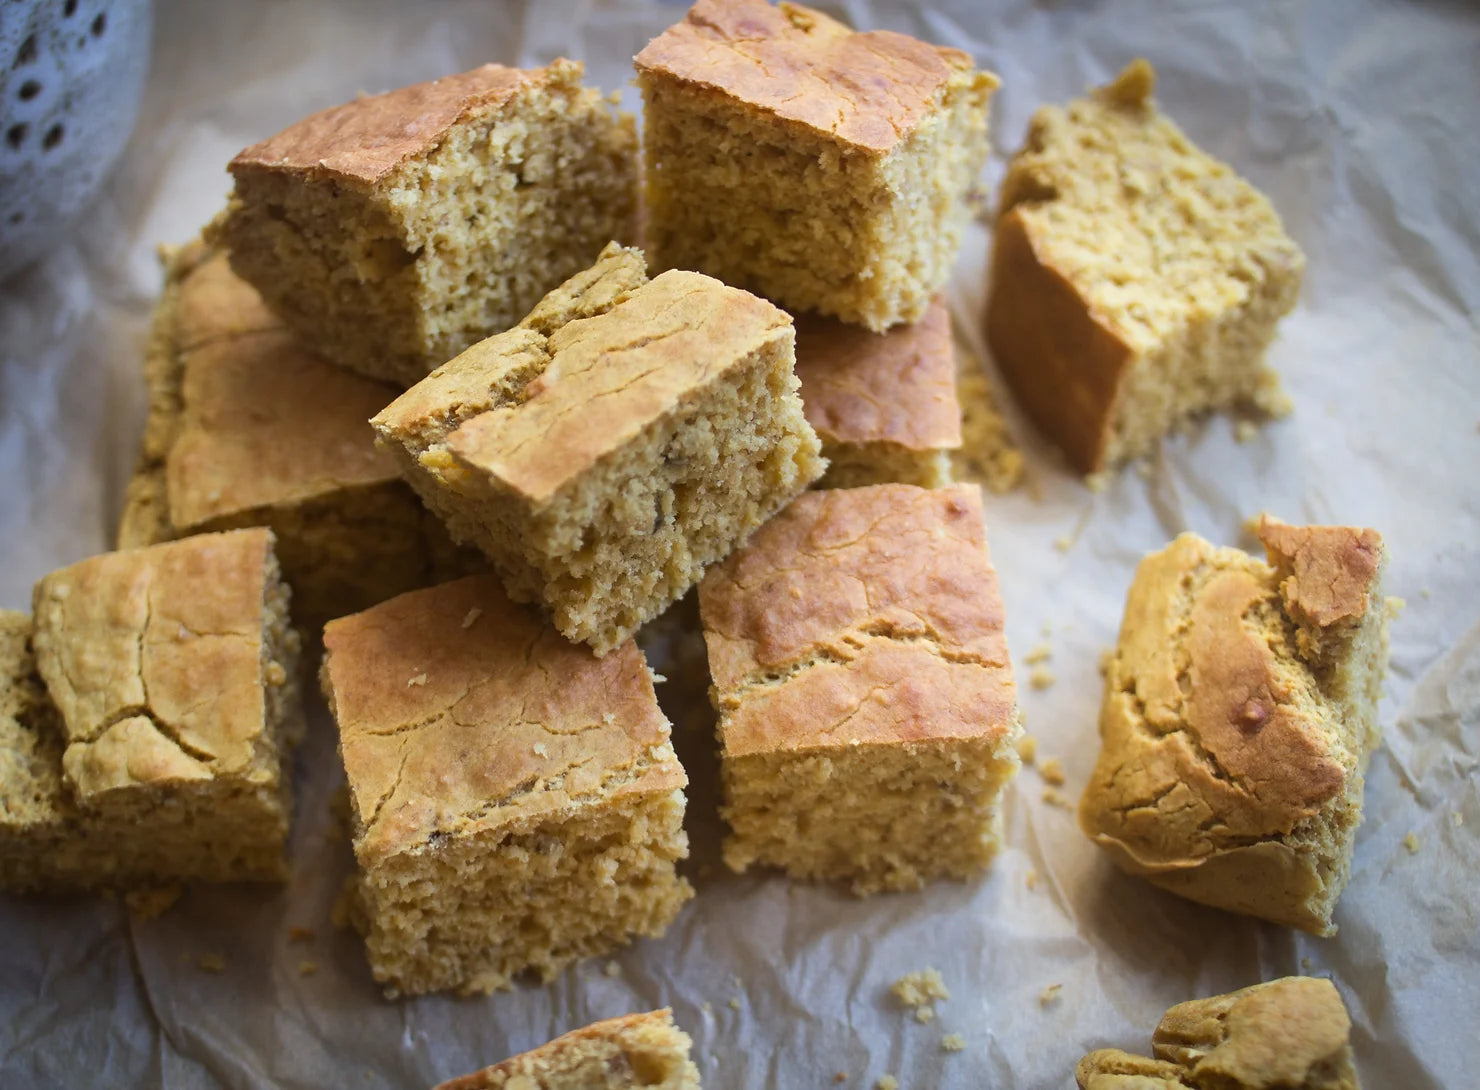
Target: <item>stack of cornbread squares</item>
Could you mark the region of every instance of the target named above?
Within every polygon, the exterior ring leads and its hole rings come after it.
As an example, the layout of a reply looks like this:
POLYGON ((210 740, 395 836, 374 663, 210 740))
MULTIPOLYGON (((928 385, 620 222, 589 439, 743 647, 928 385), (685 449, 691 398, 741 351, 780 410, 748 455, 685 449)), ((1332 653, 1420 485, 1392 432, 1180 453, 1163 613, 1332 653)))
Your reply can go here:
MULTIPOLYGON (((1016 694, 980 488, 952 480, 964 418, 996 411, 961 399, 945 289, 985 157, 993 78, 962 53, 767 0, 703 0, 635 57, 644 133, 562 59, 532 71, 492 65, 323 110, 235 156, 230 203, 197 239, 165 254, 165 284, 145 362, 149 418, 119 531, 118 550, 48 575, 36 585, 33 616, 0 613, 0 886, 39 891, 284 878, 293 746, 301 734, 300 645, 322 656, 318 682, 338 730, 356 865, 349 912, 387 995, 487 992, 663 932, 687 902, 684 772, 636 634, 655 621, 702 631, 721 762, 726 865, 839 884, 860 896, 982 876, 1000 844, 1003 791, 1019 766, 1016 694)), ((1297 527, 1263 521, 1268 564, 1186 534, 1141 565, 1106 681, 1101 760, 1081 806, 1082 827, 1122 867, 1193 900, 1325 934, 1348 871, 1388 645, 1381 536, 1351 527, 1297 527)), ((1000 193, 985 327, 998 364, 1026 414, 1082 473, 1123 465, 1195 413, 1230 407, 1277 414, 1286 404, 1263 354, 1298 292, 1304 258, 1265 199, 1156 111, 1150 65, 1135 61, 1111 85, 1036 117, 1000 193)), ((698 1086, 687 1038, 662 1011, 603 1022, 454 1083, 459 1086, 698 1086)), ((1109 1054, 1081 1067, 1082 1085, 1129 1087, 1139 1068, 1109 1054)))

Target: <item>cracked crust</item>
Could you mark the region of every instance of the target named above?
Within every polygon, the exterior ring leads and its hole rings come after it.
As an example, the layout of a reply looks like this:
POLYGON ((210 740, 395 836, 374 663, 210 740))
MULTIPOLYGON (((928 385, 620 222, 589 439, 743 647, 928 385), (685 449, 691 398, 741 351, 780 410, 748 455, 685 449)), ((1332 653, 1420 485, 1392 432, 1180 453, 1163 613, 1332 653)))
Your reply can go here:
MULTIPOLYGON (((921 321, 879 334, 830 319, 807 315, 796 320, 796 367, 806 417, 823 443, 823 454, 834 464, 822 487, 842 487, 888 482, 891 465, 904 460, 918 466, 962 445, 961 409, 956 396, 956 368, 948 309, 939 295, 921 321), (873 479, 838 480, 839 461, 873 465, 873 479)), ((936 487, 949 483, 948 473, 945 480, 906 480, 902 482, 936 487)))
POLYGON ((660 1090, 699 1090, 698 1070, 689 1058, 691 1039, 673 1023, 671 1010, 665 1009, 604 1020, 565 1034, 541 1046, 474 1073, 439 1084, 434 1090, 586 1090, 592 1088, 654 1087, 660 1090))
POLYGON ((1351 1022, 1340 996, 1330 980, 1305 977, 1286 977, 1226 994, 1180 1004, 1168 1010, 1153 1035, 1154 1060, 1108 1049, 1090 1053, 1076 1067, 1076 1079, 1082 1090, 1275 1090, 1280 1087, 1307 1090, 1360 1090, 1349 1043, 1351 1022))
POLYGON ((1289 527, 1267 520, 1261 531, 1280 569, 1186 533, 1142 562, 1129 593, 1117 651, 1109 666, 1100 725, 1103 749, 1080 806, 1080 825, 1123 868, 1196 900, 1322 933, 1333 930, 1330 913, 1346 877, 1354 831, 1360 817, 1363 770, 1376 737, 1375 706, 1386 656, 1386 612, 1378 587, 1383 546, 1374 531, 1340 527, 1289 527), (1306 605, 1331 606, 1335 587, 1341 606, 1316 610, 1332 624, 1313 627, 1306 605), (1286 573, 1279 548, 1293 543, 1301 560, 1286 573))
POLYGON ((640 75, 659 75, 722 93, 788 122, 833 138, 847 146, 875 155, 886 154, 904 139, 931 113, 952 74, 972 68, 970 56, 956 49, 933 46, 891 31, 858 32, 822 13, 793 3, 774 5, 763 0, 699 0, 681 21, 648 44, 634 60, 640 75))
POLYGON ((454 128, 478 113, 498 108, 523 90, 539 85, 549 78, 546 69, 526 71, 488 63, 470 71, 369 96, 310 115, 267 140, 246 148, 231 160, 230 168, 234 176, 249 172, 285 172, 370 186, 386 177, 407 160, 428 153, 454 128))
POLYGON ((627 794, 657 794, 681 788, 687 780, 668 743, 669 725, 657 706, 650 673, 639 650, 630 642, 602 659, 567 641, 530 609, 510 603, 495 579, 483 575, 408 594, 326 626, 323 685, 337 722, 357 833, 356 854, 364 868, 444 837, 469 835, 498 825, 519 825, 593 795, 615 800, 627 794))

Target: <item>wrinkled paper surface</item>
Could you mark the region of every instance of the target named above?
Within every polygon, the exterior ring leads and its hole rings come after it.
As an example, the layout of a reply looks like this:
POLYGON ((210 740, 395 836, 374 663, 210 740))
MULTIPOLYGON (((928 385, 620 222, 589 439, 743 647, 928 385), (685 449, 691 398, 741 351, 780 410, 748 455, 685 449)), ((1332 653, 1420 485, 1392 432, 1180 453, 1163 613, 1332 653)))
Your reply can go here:
MULTIPOLYGON (((1027 487, 988 501, 989 539, 1002 580, 1027 726, 1067 772, 1066 794, 1076 799, 1095 760, 1100 651, 1112 643, 1135 562, 1185 528, 1238 544, 1244 518, 1265 508, 1291 521, 1346 521, 1380 528, 1392 551, 1389 590, 1409 603, 1393 632, 1393 662, 1351 883, 1338 909, 1339 935, 1326 941, 1193 905, 1115 872, 1027 767, 1007 796, 1007 847, 986 880, 858 901, 836 891, 718 869, 714 758, 705 723, 679 723, 676 736, 692 775, 690 819, 698 895, 665 937, 572 969, 552 984, 476 999, 381 1000, 355 936, 330 926, 330 909, 351 857, 329 808, 339 780, 331 725, 320 709, 298 761, 299 808, 288 887, 198 889, 157 920, 135 920, 118 902, 0 900, 0 1085, 424 1088, 600 1018, 669 1004, 691 1036, 706 1087, 856 1086, 893 1073, 904 1087, 1072 1087, 1072 1065, 1091 1047, 1144 1048, 1168 1005, 1301 970, 1333 977, 1351 1009, 1358 1062, 1367 1087, 1441 1088, 1469 1085, 1480 1054, 1473 1018, 1480 1005, 1480 804, 1474 775, 1480 740, 1480 225, 1480 12, 1461 3, 977 3, 961 0, 924 9, 881 1, 835 5, 857 26, 894 28, 967 49, 1004 81, 993 107, 992 187, 1037 105, 1065 100, 1143 54, 1160 69, 1159 99, 1194 139, 1267 191, 1310 258, 1305 294, 1272 352, 1297 411, 1241 445, 1224 417, 1166 443, 1145 474, 1127 471, 1093 494, 1031 437, 1027 487), (899 975, 938 966, 952 994, 931 1024, 918 1024, 886 991, 899 975), (1031 689, 1022 656, 1047 641, 1055 685, 1031 689), (964 1051, 942 1051, 944 1033, 961 1035, 964 1051)), ((140 354, 159 277, 154 245, 186 241, 224 202, 229 155, 318 107, 493 60, 532 66, 564 53, 586 60, 591 80, 636 107, 629 59, 684 7, 638 2, 206 3, 161 0, 150 86, 135 138, 98 204, 45 262, 0 292, 0 606, 24 609, 39 575, 108 547, 144 417, 140 354)), ((987 228, 969 234, 951 296, 960 335, 978 350, 987 228)), ((674 662, 666 690, 701 691, 706 680, 674 662)))

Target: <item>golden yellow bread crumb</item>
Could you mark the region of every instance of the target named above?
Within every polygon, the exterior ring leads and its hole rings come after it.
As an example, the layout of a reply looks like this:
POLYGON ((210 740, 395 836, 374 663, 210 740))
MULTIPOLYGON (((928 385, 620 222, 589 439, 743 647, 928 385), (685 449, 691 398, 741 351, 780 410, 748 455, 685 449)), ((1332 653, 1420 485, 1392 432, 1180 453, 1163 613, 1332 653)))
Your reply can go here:
POLYGON ((1058 1002, 1064 985, 1058 983, 1046 985, 1039 995, 1039 1002, 1041 1006, 1048 1006, 1058 1002))
POLYGON ((1031 687, 1036 690, 1044 690, 1051 687, 1057 681, 1054 673, 1046 667, 1039 665, 1030 670, 1029 679, 1031 687))
POLYGON ((1404 838, 1403 845, 1410 854, 1415 854, 1420 850, 1421 844, 1420 840, 1416 834, 1410 832, 1404 838))
POLYGON ((1024 734, 1018 740, 1015 747, 1021 761, 1025 764, 1033 764, 1036 758, 1037 750, 1037 738, 1032 735, 1024 734))
POLYGON ((943 1000, 949 999, 950 994, 939 971, 933 967, 907 974, 896 980, 891 987, 891 992, 899 1002, 908 1007, 919 1007, 929 1004, 938 999, 943 1000))
POLYGON ((964 1050, 965 1046, 964 1038, 959 1034, 952 1033, 942 1036, 941 1045, 942 1050, 948 1053, 956 1053, 964 1050))
POLYGON ((1067 782, 1060 760, 1054 757, 1049 757, 1039 762, 1039 772, 1045 782, 1051 785, 1060 786, 1067 782))
POLYGON ((886 1074, 879 1077, 876 1081, 875 1086, 875 1090, 898 1090, 900 1083, 894 1075, 886 1074))

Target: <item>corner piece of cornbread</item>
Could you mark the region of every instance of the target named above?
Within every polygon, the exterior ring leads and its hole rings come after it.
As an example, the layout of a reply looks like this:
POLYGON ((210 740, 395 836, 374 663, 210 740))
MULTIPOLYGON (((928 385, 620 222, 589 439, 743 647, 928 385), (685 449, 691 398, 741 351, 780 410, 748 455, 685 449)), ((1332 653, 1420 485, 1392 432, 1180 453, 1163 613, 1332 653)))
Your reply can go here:
POLYGON ((747 0, 699 0, 685 18, 648 44, 635 60, 644 102, 647 237, 658 267, 696 269, 764 295, 790 310, 814 310, 880 332, 898 323, 919 321, 948 278, 968 216, 964 200, 987 156, 987 106, 997 78, 974 68, 969 55, 887 31, 856 32, 829 16, 797 4, 747 0))
POLYGON ((952 343, 949 312, 939 296, 921 321, 878 334, 828 318, 797 316, 796 368, 805 415, 819 437, 829 468, 817 487, 844 488, 895 482, 934 488, 951 484, 951 452, 962 444, 961 409, 956 397, 957 368, 952 343))
POLYGON ((1309 977, 1286 977, 1214 997, 1186 1002, 1168 1009, 1153 1035, 1153 1059, 1113 1049, 1092 1051, 1079 1062, 1074 1073, 1080 1090, 1271 1090, 1286 1087, 1304 1090, 1361 1090, 1350 1045, 1351 1020, 1338 991, 1329 980, 1309 977))
POLYGON ((315 633, 327 619, 358 610, 401 592, 474 569, 476 553, 460 553, 399 474, 393 459, 376 449, 368 418, 396 397, 400 390, 340 368, 305 349, 266 308, 257 292, 232 272, 224 256, 194 241, 170 255, 145 362, 150 407, 139 462, 128 487, 118 538, 119 549, 135 548, 196 533, 254 525, 271 526, 276 536, 276 554, 293 592, 295 621, 315 633))
POLYGON ((1100 725, 1102 751, 1079 807, 1080 825, 1120 868, 1195 901, 1324 935, 1334 933, 1333 909, 1349 875, 1353 842, 1362 814, 1364 774, 1369 755, 1381 740, 1375 713, 1387 661, 1390 608, 1379 587, 1386 552, 1376 531, 1336 526, 1296 527, 1264 518, 1258 526, 1269 564, 1187 533, 1143 560, 1130 589, 1118 645, 1108 665, 1100 725))
POLYGON ((1196 148, 1150 99, 1155 75, 1146 61, 1135 61, 1112 83, 1065 107, 1044 107, 1033 118, 1025 145, 1012 159, 1002 186, 992 256, 986 328, 995 359, 1026 413, 1081 473, 1096 471, 1144 454, 1179 423, 1202 411, 1233 407, 1279 415, 1289 403, 1264 358, 1279 319, 1295 306, 1305 259, 1267 199, 1226 165, 1196 148))
POLYGON ((670 1009, 606 1019, 563 1035, 539 1047, 482 1070, 440 1084, 433 1090, 633 1090, 640 1087, 661 1090, 700 1090, 698 1070, 689 1057, 692 1041, 672 1020, 670 1009))
POLYGON ((611 244, 594 265, 547 296, 518 327, 481 342, 413 387, 372 421, 384 445, 398 456, 406 476, 459 541, 475 544, 489 556, 514 600, 542 602, 565 637, 591 644, 601 655, 615 648, 697 582, 706 566, 722 558, 824 472, 817 437, 804 418, 794 373, 794 335, 791 317, 764 300, 697 273, 670 271, 648 281, 642 252, 611 244))
POLYGON ((596 90, 581 86, 582 65, 562 58, 540 69, 518 70, 494 64, 322 110, 238 154, 229 165, 236 187, 229 207, 207 236, 230 251, 233 269, 252 284, 305 345, 344 367, 406 387, 471 344, 516 322, 545 292, 588 263, 610 238, 631 239, 636 225, 636 136, 632 118, 617 114, 596 90))
POLYGON ((284 849, 291 814, 291 749, 303 731, 296 679, 298 639, 287 622, 287 587, 278 579, 270 530, 250 529, 98 556, 45 576, 34 589, 34 673, 45 686, 24 682, 24 706, 10 720, 9 731, 22 728, 21 744, 10 751, 4 789, 8 814, 19 797, 34 844, 49 844, 52 855, 1 869, 6 881, 27 888, 82 888, 190 881, 277 880, 285 877, 284 849), (13 793, 18 768, 30 791, 13 793))
POLYGON ((700 607, 719 717, 727 864, 738 872, 756 864, 779 867, 795 878, 847 881, 856 894, 916 888, 935 876, 972 877, 983 871, 999 845, 1001 791, 1020 765, 1014 744, 1020 731, 996 574, 989 560, 979 489, 969 485, 929 491, 904 484, 806 493, 759 531, 746 546, 707 575, 700 588, 700 607))
POLYGON ((674 867, 688 853, 683 818, 685 775, 674 754, 645 659, 630 641, 600 660, 587 648, 568 643, 533 610, 510 602, 493 576, 476 576, 404 595, 326 626, 322 685, 337 725, 350 796, 357 875, 354 919, 365 935, 372 974, 394 995, 453 989, 472 994, 507 987, 515 975, 529 970, 548 980, 578 958, 611 951, 636 935, 660 935, 693 892, 674 867))

